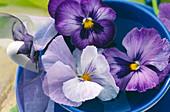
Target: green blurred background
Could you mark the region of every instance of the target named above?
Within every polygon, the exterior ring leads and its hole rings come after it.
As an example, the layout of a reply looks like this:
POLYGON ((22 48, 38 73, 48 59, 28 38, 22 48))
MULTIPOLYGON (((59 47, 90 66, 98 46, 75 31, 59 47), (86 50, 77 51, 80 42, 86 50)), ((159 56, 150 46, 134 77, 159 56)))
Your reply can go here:
MULTIPOLYGON (((15 82, 15 74, 17 66, 15 63, 10 60, 6 54, 6 49, 4 48, 0 48, 0 78, 0 112, 18 112, 17 105, 16 107, 15 90, 14 84, 15 82)), ((47 8, 48 2, 50 0, 0 0, 0 12, 7 13, 14 15, 22 14, 40 16, 49 16, 47 8)), ((127 1, 132 1, 139 2, 143 4, 145 4, 145 0, 129 0, 127 1)), ((161 0, 161 3, 166 2, 170 2, 170 0, 161 0)), ((6 44, 8 43, 3 43, 6 44)), ((1 42, 2 44, 2 41, 1 42)))
MULTIPOLYGON (((45 16, 49 16, 47 11, 47 7, 48 3, 49 0, 0 0, 0 12, 5 12, 10 13, 15 15, 16 14, 28 14, 32 15, 45 16)), ((139 2, 144 4, 145 2, 145 0, 129 0, 127 1, 132 1, 139 2)), ((166 2, 170 2, 170 0, 161 0, 161 3, 166 2)))

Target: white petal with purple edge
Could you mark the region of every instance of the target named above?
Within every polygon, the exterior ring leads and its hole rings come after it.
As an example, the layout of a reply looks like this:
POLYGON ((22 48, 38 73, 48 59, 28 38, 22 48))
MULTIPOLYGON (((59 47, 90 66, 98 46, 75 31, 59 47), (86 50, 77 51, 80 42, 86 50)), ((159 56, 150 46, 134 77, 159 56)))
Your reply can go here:
POLYGON ((79 76, 83 74, 81 68, 80 60, 82 52, 81 50, 80 52, 80 50, 76 48, 73 52, 73 57, 76 65, 77 73, 79 76))
POLYGON ((76 77, 76 78, 69 80, 65 82, 64 81, 63 87, 63 89, 62 87, 65 96, 72 101, 77 102, 83 102, 87 100, 93 99, 98 96, 101 91, 104 88, 98 84, 94 82, 87 81, 83 81, 82 79, 76 77))
POLYGON ((103 101, 107 101, 112 99, 116 97, 119 92, 119 88, 116 84, 114 79, 113 78, 110 73, 110 68, 108 63, 104 56, 100 54, 99 54, 91 61, 93 62, 89 65, 92 66, 87 68, 91 68, 90 70, 94 69, 93 70, 95 71, 88 71, 90 74, 90 76, 93 82, 95 82, 99 84, 103 87, 104 87, 104 88, 101 93, 100 93, 98 97, 103 101))
POLYGON ((140 71, 135 72, 127 85, 126 90, 129 91, 136 91, 143 92, 147 90, 147 89, 151 89, 155 87, 156 87, 157 84, 159 84, 159 78, 156 72, 155 72, 148 68, 144 66, 140 66, 140 71))
POLYGON ((76 70, 76 69, 73 57, 70 50, 69 49, 67 45, 64 40, 63 36, 59 36, 55 38, 49 46, 47 50, 43 56, 42 57, 43 64, 45 68, 45 70, 47 70, 54 64, 58 61, 60 61, 65 64, 70 66, 75 72, 76 70))
POLYGON ((65 65, 61 62, 59 61, 55 63, 47 72, 47 73, 44 78, 43 85, 42 84, 44 92, 47 96, 49 96, 51 100, 56 101, 54 102, 70 106, 76 106, 76 107, 81 105, 81 102, 74 102, 66 98, 62 90, 63 84, 64 82, 69 80, 73 78, 75 78, 75 74, 73 70, 67 65, 65 65))
POLYGON ((83 51, 81 57, 81 61, 80 59, 81 64, 82 72, 85 72, 86 69, 91 62, 94 58, 95 57, 98 55, 97 50, 97 48, 93 46, 87 46, 83 51))

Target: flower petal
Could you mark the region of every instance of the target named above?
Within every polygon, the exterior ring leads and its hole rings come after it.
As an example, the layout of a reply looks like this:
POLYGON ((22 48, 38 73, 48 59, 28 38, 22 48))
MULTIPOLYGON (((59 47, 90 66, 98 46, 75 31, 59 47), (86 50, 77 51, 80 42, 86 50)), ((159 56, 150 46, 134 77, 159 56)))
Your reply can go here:
POLYGON ((94 20, 100 20, 105 19, 111 21, 113 21, 116 17, 116 13, 112 8, 108 7, 102 7, 98 9, 94 17, 95 17, 94 20))
POLYGON ((98 20, 100 21, 96 21, 93 27, 89 29, 81 28, 82 29, 77 29, 73 34, 71 38, 71 41, 73 45, 74 45, 81 50, 85 48, 88 45, 94 45, 98 47, 103 47, 101 48, 105 47, 110 44, 113 40, 115 36, 116 29, 114 24, 112 24, 114 23, 107 20, 98 20))
POLYGON ((86 68, 86 72, 89 73, 90 73, 90 78, 91 76, 92 81, 97 83, 103 87, 105 88, 101 91, 101 92, 98 97, 103 101, 106 101, 111 100, 111 99, 116 97, 119 91, 119 89, 116 85, 115 81, 111 75, 110 72, 109 64, 108 63, 104 56, 100 54, 98 54, 92 61, 88 68, 87 70, 86 68))
POLYGON ((80 4, 78 2, 71 0, 72 1, 68 0, 65 0, 65 1, 61 3, 58 7, 56 11, 55 24, 55 26, 59 33, 63 35, 68 36, 72 35, 73 32, 79 28, 80 28, 83 20, 84 15, 83 15, 80 4))
POLYGON ((86 12, 87 10, 86 14, 88 14, 93 11, 95 12, 100 8, 104 6, 105 6, 103 2, 101 1, 103 0, 81 0, 81 6, 86 12))
POLYGON ((60 61, 65 64, 70 66, 75 72, 76 70, 76 69, 73 57, 70 50, 69 49, 63 38, 63 36, 59 36, 55 38, 49 46, 47 50, 43 56, 42 57, 43 64, 45 68, 45 70, 47 70, 54 64, 58 61, 60 61))
POLYGON ((80 50, 76 48, 73 52, 73 56, 75 64, 76 64, 77 73, 80 77, 80 74, 83 74, 81 68, 81 63, 80 62, 82 51, 80 51, 80 50))
POLYGON ((48 20, 47 24, 46 24, 43 26, 36 32, 35 37, 34 46, 36 51, 39 50, 39 51, 44 49, 51 40, 56 36, 58 32, 55 28, 54 24, 54 20, 53 19, 49 21, 48 20))
POLYGON ((129 68, 129 64, 132 63, 132 60, 124 53, 120 51, 116 48, 112 48, 104 50, 104 52, 102 54, 104 55, 108 62, 110 66, 110 71, 112 75, 112 76, 116 75, 119 77, 117 78, 122 78, 129 74, 130 72, 129 68))
MULTIPOLYGON (((105 59, 114 58, 115 57, 120 58, 127 61, 131 62, 134 61, 130 59, 127 55, 116 48, 108 48, 110 49, 106 49, 101 53, 107 58, 105 59)), ((112 60, 106 60, 110 63, 112 63, 112 60)))
POLYGON ((97 48, 93 46, 87 46, 83 51, 82 53, 80 63, 81 61, 81 68, 82 72, 85 72, 86 69, 90 64, 94 58, 95 57, 98 55, 97 50, 97 48))
POLYGON ((88 81, 83 81, 83 80, 76 77, 76 78, 69 80, 65 82, 64 81, 63 87, 63 91, 66 97, 72 101, 77 102, 83 102, 87 100, 93 99, 98 96, 101 91, 103 88, 103 87, 96 83, 88 81))
MULTIPOLYGON (((48 9, 49 13, 52 18, 55 18, 55 13, 58 6, 64 1, 66 0, 50 0, 48 5, 48 9)), ((81 0, 74 0, 80 3, 81 0)))
POLYGON ((51 68, 47 70, 47 73, 44 78, 43 85, 43 89, 45 94, 51 98, 51 100, 55 101, 57 103, 66 105, 71 106, 80 106, 81 104, 81 102, 74 102, 66 98, 64 94, 62 89, 63 85, 63 83, 73 78, 75 78, 75 74, 73 70, 67 65, 65 65, 61 62, 60 61, 56 62, 52 67, 51 65, 51 68))
POLYGON ((138 30, 138 28, 135 28, 129 32, 125 37, 126 38, 124 38, 122 43, 125 48, 126 48, 128 56, 135 61, 140 61, 140 64, 142 64, 146 61, 153 58, 159 53, 159 49, 162 48, 163 44, 162 46, 161 38, 157 31, 156 30, 152 28, 153 29, 149 29, 141 28, 141 30, 138 30))
POLYGON ((108 62, 110 66, 110 72, 111 74, 114 78, 116 83, 120 88, 120 90, 124 90, 132 75, 132 73, 129 69, 129 65, 132 61, 126 54, 120 51, 116 48, 108 48, 110 49, 105 49, 102 54, 104 55, 108 62))
POLYGON ((155 87, 156 87, 157 84, 159 84, 159 78, 156 72, 155 72, 148 68, 144 66, 140 66, 140 71, 136 71, 133 75, 126 88, 127 91, 134 91, 138 90, 139 92, 143 92, 147 90, 147 89, 151 89, 155 87))
POLYGON ((162 39, 163 48, 161 48, 159 54, 155 57, 152 59, 148 61, 147 61, 145 65, 152 65, 156 67, 159 71, 163 71, 163 70, 168 64, 170 56, 170 46, 168 40, 164 38, 165 39, 162 39))
POLYGON ((170 71, 170 62, 164 69, 163 71, 159 72, 158 71, 159 81, 161 83, 167 75, 168 76, 170 75, 168 74, 170 71))
POLYGON ((158 18, 162 21, 169 31, 170 31, 170 3, 163 3, 159 5, 159 11, 158 18))

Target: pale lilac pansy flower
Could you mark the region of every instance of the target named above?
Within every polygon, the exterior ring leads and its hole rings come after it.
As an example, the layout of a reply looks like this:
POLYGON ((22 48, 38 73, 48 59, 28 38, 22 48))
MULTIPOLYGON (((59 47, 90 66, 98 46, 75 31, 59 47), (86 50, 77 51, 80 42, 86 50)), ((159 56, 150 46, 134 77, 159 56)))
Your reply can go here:
POLYGON ((144 92, 148 89, 151 89, 155 87, 164 79, 167 74, 168 76, 169 69, 169 65, 168 65, 170 54, 170 47, 169 43, 167 39, 162 39, 156 30, 152 28, 152 29, 141 28, 139 31, 138 28, 135 28, 127 34, 123 40, 122 44, 123 44, 127 51, 127 55, 116 48, 105 49, 102 54, 105 56, 110 66, 110 71, 112 75, 115 79, 116 83, 120 88, 121 90, 134 91, 144 92))
POLYGON ((110 73, 110 70, 108 62, 102 54, 98 54, 97 49, 96 47, 92 46, 87 46, 82 52, 77 49, 74 51, 73 55, 72 55, 62 36, 57 36, 52 42, 45 53, 42 57, 43 64, 45 68, 46 74, 44 78, 43 85, 43 87, 44 93, 57 103, 77 107, 81 105, 84 101, 88 100, 93 99, 97 97, 103 101, 107 101, 112 99, 116 97, 119 91, 119 89, 116 85, 114 80, 110 73))
POLYGON ((71 36, 71 41, 73 45, 74 45, 81 50, 85 48, 88 45, 94 45, 101 48, 105 47, 110 44, 113 40, 115 36, 116 29, 114 24, 113 22, 116 17, 116 14, 114 10, 109 7, 108 7, 100 0, 62 0, 60 1, 64 1, 60 3, 56 1, 51 0, 51 2, 49 5, 49 11, 53 18, 54 16, 54 9, 55 11, 55 26, 59 33, 65 36, 71 36), (54 3, 56 4, 52 4, 52 3, 54 3), (54 8, 57 7, 56 9, 54 8))

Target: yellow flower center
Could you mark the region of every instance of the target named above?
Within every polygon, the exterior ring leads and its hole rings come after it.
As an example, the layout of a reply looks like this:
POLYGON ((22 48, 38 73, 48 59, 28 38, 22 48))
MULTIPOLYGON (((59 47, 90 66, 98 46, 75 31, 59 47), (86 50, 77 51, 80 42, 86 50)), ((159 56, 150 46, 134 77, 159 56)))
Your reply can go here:
POLYGON ((91 79, 89 75, 91 74, 89 73, 85 73, 84 75, 79 78, 81 78, 85 80, 86 81, 91 81, 91 79))
POLYGON ((140 65, 138 61, 134 61, 136 62, 129 65, 130 70, 136 70, 134 71, 138 70, 138 69, 140 65))
POLYGON ((84 20, 83 18, 83 23, 81 23, 85 26, 83 27, 87 29, 93 27, 94 23, 92 22, 92 18, 85 18, 84 20))

